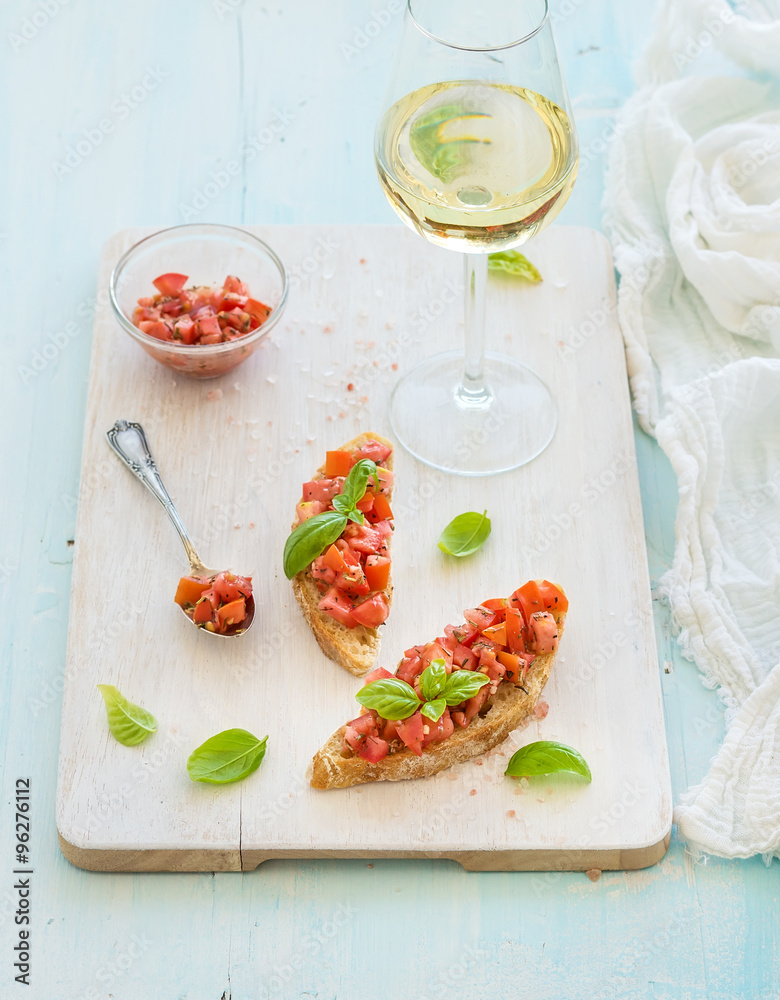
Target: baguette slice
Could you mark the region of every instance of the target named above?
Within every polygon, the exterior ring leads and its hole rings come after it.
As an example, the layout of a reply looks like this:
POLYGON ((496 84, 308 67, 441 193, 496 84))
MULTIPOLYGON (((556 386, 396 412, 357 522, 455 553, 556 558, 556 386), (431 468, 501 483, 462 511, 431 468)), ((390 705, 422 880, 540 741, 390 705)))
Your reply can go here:
MULTIPOLYGON (((526 692, 507 681, 501 684, 487 713, 474 718, 466 729, 458 729, 445 741, 424 747, 420 757, 405 747, 376 763, 370 763, 356 755, 347 759, 341 755, 344 726, 335 732, 313 758, 310 779, 311 786, 318 789, 342 788, 374 781, 393 781, 426 777, 486 752, 501 744, 514 729, 533 712, 551 672, 558 651, 536 657, 525 679, 526 692)), ((566 614, 555 610, 553 614, 558 628, 559 643, 562 636, 566 614)))
MULTIPOLYGON (((373 667, 379 652, 380 643, 379 630, 360 625, 351 630, 319 610, 318 605, 322 596, 309 573, 306 569, 292 579, 293 592, 301 607, 304 616, 323 652, 340 666, 355 676, 361 677, 373 667)), ((364 433, 344 444, 340 450, 354 451, 371 439, 393 448, 392 442, 378 434, 364 433)), ((390 605, 392 602, 392 576, 384 592, 390 605)), ((314 480, 325 478, 323 464, 315 473, 314 480)), ((392 472, 393 466, 392 452, 385 466, 392 472)), ((388 499, 393 499, 391 490, 388 499)), ((291 526, 296 527, 297 521, 291 526)))

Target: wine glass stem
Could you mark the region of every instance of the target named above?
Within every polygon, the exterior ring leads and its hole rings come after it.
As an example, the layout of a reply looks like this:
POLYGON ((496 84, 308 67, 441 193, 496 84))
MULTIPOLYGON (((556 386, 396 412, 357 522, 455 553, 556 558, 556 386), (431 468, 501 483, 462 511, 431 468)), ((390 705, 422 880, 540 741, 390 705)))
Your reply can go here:
POLYGON ((456 402, 463 408, 484 408, 490 405, 493 395, 484 378, 485 326, 485 318, 488 254, 464 254, 465 310, 464 314, 465 326, 465 365, 463 378, 455 393, 456 402))

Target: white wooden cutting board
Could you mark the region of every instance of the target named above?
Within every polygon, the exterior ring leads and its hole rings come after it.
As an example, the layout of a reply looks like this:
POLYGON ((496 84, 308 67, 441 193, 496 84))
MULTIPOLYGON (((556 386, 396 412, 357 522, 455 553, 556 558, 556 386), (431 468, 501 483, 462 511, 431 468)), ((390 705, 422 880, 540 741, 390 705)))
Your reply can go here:
MULTIPOLYGON (((392 670, 404 648, 436 636, 468 606, 510 592, 529 578, 549 578, 562 583, 572 603, 557 665, 543 696, 550 712, 515 733, 498 751, 420 782, 383 783, 327 792, 310 789, 305 773, 315 750, 356 711, 357 681, 324 656, 303 621, 281 568, 281 552, 301 486, 331 449, 367 429, 390 435, 387 399, 398 372, 419 359, 462 342, 461 256, 434 248, 400 226, 387 227, 251 227, 278 250, 293 276, 287 314, 245 366, 215 381, 193 381, 173 374, 143 354, 103 308, 96 316, 85 429, 61 736, 57 821, 63 853, 76 865, 95 870, 241 870, 280 857, 446 857, 473 869, 621 869, 652 865, 666 851, 671 824, 671 794, 646 557, 623 349, 615 315, 613 271, 607 242, 595 231, 554 226, 528 247, 545 280, 537 287, 490 276, 488 346, 523 359, 549 382, 560 405, 560 425, 551 447, 527 467, 495 478, 467 479, 442 475, 396 450, 395 598, 378 662, 392 670), (103 436, 118 417, 142 422, 163 477, 206 562, 254 575, 258 618, 246 637, 217 641, 190 626, 171 601, 186 564, 178 538, 159 505, 113 456, 103 436), (240 784, 220 787, 191 783, 184 765, 190 752, 212 734, 235 726, 270 738, 262 768, 240 784), (579 749, 591 765, 593 783, 561 777, 518 783, 502 775, 515 748, 538 739, 560 740, 579 749), (160 731, 141 746, 127 749, 109 736, 98 683, 110 683, 157 715, 160 731), (441 528, 458 512, 488 508, 494 532, 480 554, 462 561, 449 560, 435 546, 441 528)), ((101 291, 119 254, 150 229, 117 234, 105 248, 99 279, 101 291)))

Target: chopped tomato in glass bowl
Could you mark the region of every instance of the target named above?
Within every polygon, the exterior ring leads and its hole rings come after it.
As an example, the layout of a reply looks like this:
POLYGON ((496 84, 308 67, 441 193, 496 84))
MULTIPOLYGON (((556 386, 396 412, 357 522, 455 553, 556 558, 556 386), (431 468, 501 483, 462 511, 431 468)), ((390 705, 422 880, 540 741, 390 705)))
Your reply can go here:
POLYGON ((234 227, 211 224, 190 224, 163 230, 136 243, 123 255, 112 272, 108 289, 113 310, 122 328, 153 358, 174 371, 196 378, 211 378, 227 373, 247 359, 279 320, 287 299, 288 283, 285 266, 271 247, 254 235, 234 227))

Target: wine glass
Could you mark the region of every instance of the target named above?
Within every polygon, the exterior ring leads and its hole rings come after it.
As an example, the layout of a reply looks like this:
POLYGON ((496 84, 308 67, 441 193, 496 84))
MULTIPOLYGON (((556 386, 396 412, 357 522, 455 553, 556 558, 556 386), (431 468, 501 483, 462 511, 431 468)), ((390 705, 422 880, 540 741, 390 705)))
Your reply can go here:
POLYGON ((536 373, 512 357, 484 352, 488 253, 517 248, 549 224, 562 209, 574 184, 578 162, 578 145, 568 96, 558 61, 546 0, 407 0, 400 44, 375 137, 375 159, 380 181, 388 200, 401 219, 431 243, 465 253, 465 354, 454 352, 431 357, 415 365, 396 385, 391 400, 391 425, 402 444, 421 461, 448 472, 469 475, 492 475, 523 465, 543 451, 554 435, 558 413, 552 394, 536 373))

